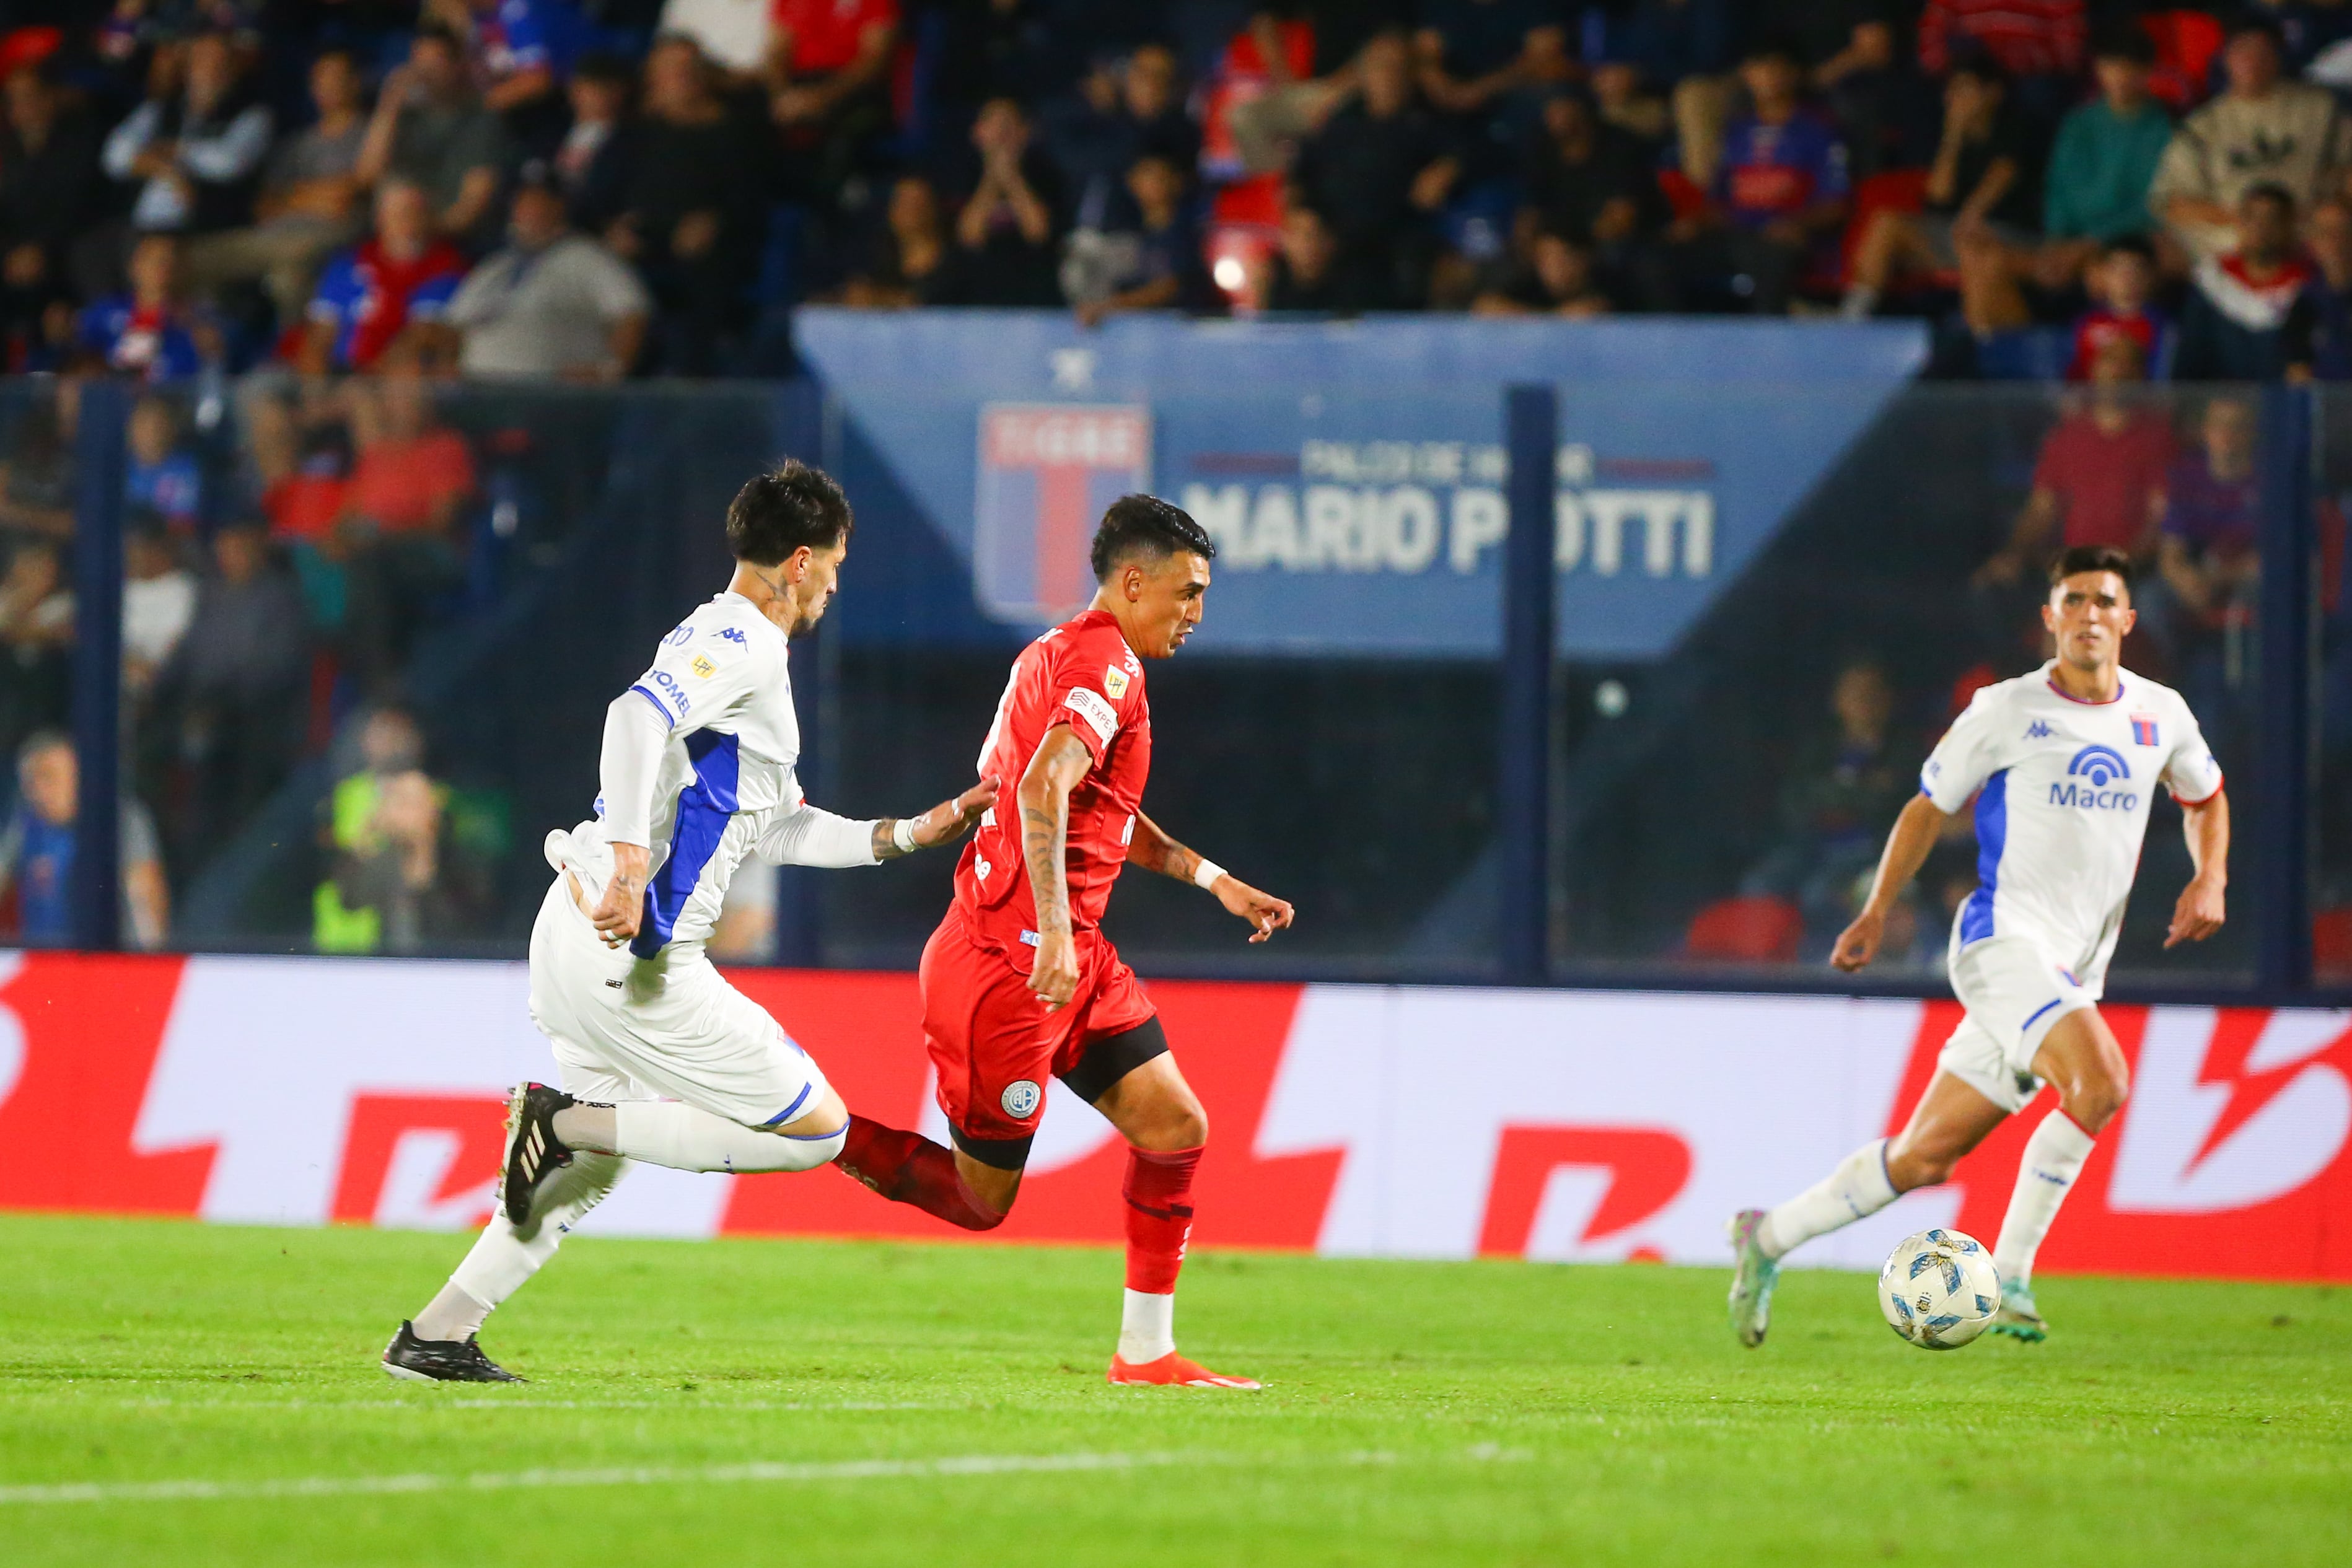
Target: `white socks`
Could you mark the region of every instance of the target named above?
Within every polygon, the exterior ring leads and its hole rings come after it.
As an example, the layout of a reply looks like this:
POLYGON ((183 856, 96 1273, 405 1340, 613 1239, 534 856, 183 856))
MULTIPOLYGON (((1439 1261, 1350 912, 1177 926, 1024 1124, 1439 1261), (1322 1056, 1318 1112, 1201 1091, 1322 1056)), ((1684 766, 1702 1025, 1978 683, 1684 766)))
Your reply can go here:
POLYGON ((614 1155, 583 1151, 575 1154, 571 1164, 551 1174, 540 1196, 539 1213, 529 1228, 518 1231, 501 1214, 494 1216, 439 1294, 412 1322, 418 1338, 434 1341, 462 1340, 478 1331, 488 1313, 520 1288, 554 1253, 563 1236, 606 1196, 626 1170, 627 1162, 614 1155))
POLYGON ((1994 1262, 2003 1282, 2029 1283, 2036 1254, 2065 1197, 2095 1146, 2095 1140, 2061 1110, 2054 1109, 2045 1116, 2030 1137, 1994 1251, 1994 1262))
POLYGON ((1758 1232, 1757 1242, 1768 1256, 1776 1260, 1804 1241, 1842 1228, 1888 1206, 1897 1195, 1886 1173, 1885 1153, 1887 1140, 1882 1139, 1867 1144, 1845 1158, 1823 1181, 1769 1211, 1758 1232))
POLYGON ((679 1103, 666 1101, 624 1101, 615 1105, 615 1148, 623 1155, 673 1168, 701 1172, 745 1173, 808 1170, 830 1162, 842 1150, 847 1126, 824 1138, 800 1137, 752 1128, 679 1103))
POLYGON ((452 1281, 414 1318, 411 1327, 418 1339, 435 1342, 462 1342, 477 1333, 493 1307, 478 1300, 452 1281))
POLYGON ((1132 1365, 1149 1363, 1172 1353, 1175 1347, 1172 1334, 1173 1294, 1147 1293, 1129 1289, 1123 1291, 1122 1321, 1117 1355, 1132 1365))
MULTIPOLYGON (((441 1291, 411 1322, 417 1336, 429 1341, 462 1341, 478 1331, 488 1313, 523 1284, 552 1256, 563 1236, 612 1189, 633 1158, 684 1170, 712 1172, 803 1171, 827 1163, 842 1150, 846 1128, 824 1138, 798 1137, 754 1129, 676 1102, 632 1100, 610 1108, 616 1155, 577 1149, 570 1164, 551 1173, 540 1193, 533 1224, 520 1230, 496 1215, 441 1291)), ((1164 1310, 1160 1321, 1163 1336, 1168 1319, 1164 1310)))

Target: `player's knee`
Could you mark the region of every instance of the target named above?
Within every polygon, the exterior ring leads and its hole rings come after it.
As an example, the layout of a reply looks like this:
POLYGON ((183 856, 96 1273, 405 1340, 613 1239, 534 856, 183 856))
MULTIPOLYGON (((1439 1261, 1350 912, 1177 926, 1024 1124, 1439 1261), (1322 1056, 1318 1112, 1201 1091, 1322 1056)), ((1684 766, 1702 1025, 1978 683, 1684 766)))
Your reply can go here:
POLYGON ((1202 1147, 1209 1139, 1209 1124, 1205 1111, 1197 1101, 1187 1096, 1185 1101, 1167 1105, 1129 1140, 1136 1147, 1155 1153, 1174 1152, 1202 1147))
POLYGON ((2118 1064, 2085 1075, 2061 1093, 2061 1109, 2086 1133, 2097 1135, 2122 1111, 2129 1097, 2128 1070, 2118 1064))
POLYGON ((789 1149, 787 1163, 779 1168, 794 1172, 809 1170, 829 1164, 840 1155, 845 1145, 848 1128, 845 1117, 830 1132, 795 1133, 783 1135, 789 1149))
POLYGON ((1890 1152, 1885 1165, 1890 1185, 1899 1193, 1941 1185, 1950 1177, 1959 1157, 1958 1151, 1927 1145, 1890 1152))

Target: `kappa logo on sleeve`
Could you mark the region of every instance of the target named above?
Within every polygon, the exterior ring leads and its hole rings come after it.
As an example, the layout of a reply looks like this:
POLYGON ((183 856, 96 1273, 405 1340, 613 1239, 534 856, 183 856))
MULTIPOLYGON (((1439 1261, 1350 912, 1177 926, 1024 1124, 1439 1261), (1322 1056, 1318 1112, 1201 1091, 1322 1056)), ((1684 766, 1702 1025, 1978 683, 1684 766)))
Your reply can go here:
POLYGON ((1129 676, 1115 664, 1106 666, 1104 677, 1104 689, 1108 697, 1115 701, 1123 698, 1129 684, 1129 676))
POLYGON ((1073 687, 1066 699, 1065 706, 1083 717, 1105 744, 1111 740, 1118 727, 1117 712, 1102 695, 1087 688, 1073 687))

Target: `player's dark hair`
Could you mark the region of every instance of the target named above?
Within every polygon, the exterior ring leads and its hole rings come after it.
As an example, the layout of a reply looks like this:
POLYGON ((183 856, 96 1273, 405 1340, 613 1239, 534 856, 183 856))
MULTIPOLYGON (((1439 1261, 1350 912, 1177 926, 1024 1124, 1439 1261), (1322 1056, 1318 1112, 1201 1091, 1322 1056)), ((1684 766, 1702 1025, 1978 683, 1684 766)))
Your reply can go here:
POLYGON ((2157 264, 2156 249, 2144 235, 2129 234, 2110 238, 2101 246, 2101 256, 2108 257, 2127 254, 2133 256, 2152 266, 2157 264))
POLYGON ((728 508, 725 529, 734 559, 767 568, 780 565, 800 549, 825 549, 845 540, 855 527, 850 507, 839 485, 823 471, 789 457, 773 469, 754 476, 742 486, 728 508))
POLYGON ((2084 545, 2069 548, 2054 559, 2050 568, 2049 580, 2053 588, 2073 575, 2094 572, 2105 572, 2116 574, 2129 591, 2133 583, 2135 570, 2129 554, 2115 547, 2084 545))
POLYGON ((467 52, 465 40, 446 24, 438 20, 429 20, 419 24, 412 35, 412 43, 430 43, 446 49, 462 61, 467 52))
POLYGON ((1139 558, 1157 563, 1181 550, 1213 559, 1216 553, 1214 542, 1189 513, 1151 495, 1133 494, 1119 498, 1105 512, 1092 542, 1089 559, 1097 582, 1107 580, 1118 565, 1139 558))

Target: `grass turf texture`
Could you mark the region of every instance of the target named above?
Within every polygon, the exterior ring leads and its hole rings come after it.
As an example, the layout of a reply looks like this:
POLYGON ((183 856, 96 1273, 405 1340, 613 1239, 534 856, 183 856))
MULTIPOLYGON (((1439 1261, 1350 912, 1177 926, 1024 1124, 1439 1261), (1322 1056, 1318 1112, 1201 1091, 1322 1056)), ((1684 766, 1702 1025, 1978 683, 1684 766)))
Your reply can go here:
POLYGON ((818 1243, 577 1241, 488 1325, 488 1349, 534 1381, 523 1388, 394 1384, 373 1363, 396 1320, 434 1291, 467 1243, 455 1236, 5 1217, 0 1234, 0 1561, 11 1564, 737 1563, 1158 1564, 1954 1562, 2337 1563, 2352 1524, 2352 1293, 2322 1288, 2053 1278, 2040 1286, 2053 1340, 1923 1354, 1882 1326, 1866 1275, 1797 1271, 1785 1278, 1769 1346, 1744 1353, 1725 1328, 1719 1270, 1349 1261, 1206 1252, 1187 1265, 1179 1333, 1202 1360, 1266 1378, 1263 1395, 1106 1387, 1120 1265, 1112 1251, 818 1243), (252 1493, 271 1480, 375 1486, 418 1475, 453 1482, 432 1490, 252 1493), (967 1471, 920 1463, 979 1456, 1131 1468, 967 1471), (230 1496, 130 1497, 105 1489, 182 1479, 227 1482, 230 1496), (100 1501, 28 1500, 19 1489, 100 1482, 100 1501), (564 1472, 493 1490, 467 1479, 564 1472), (787 1467, 731 1479, 707 1473, 745 1464, 787 1467))

